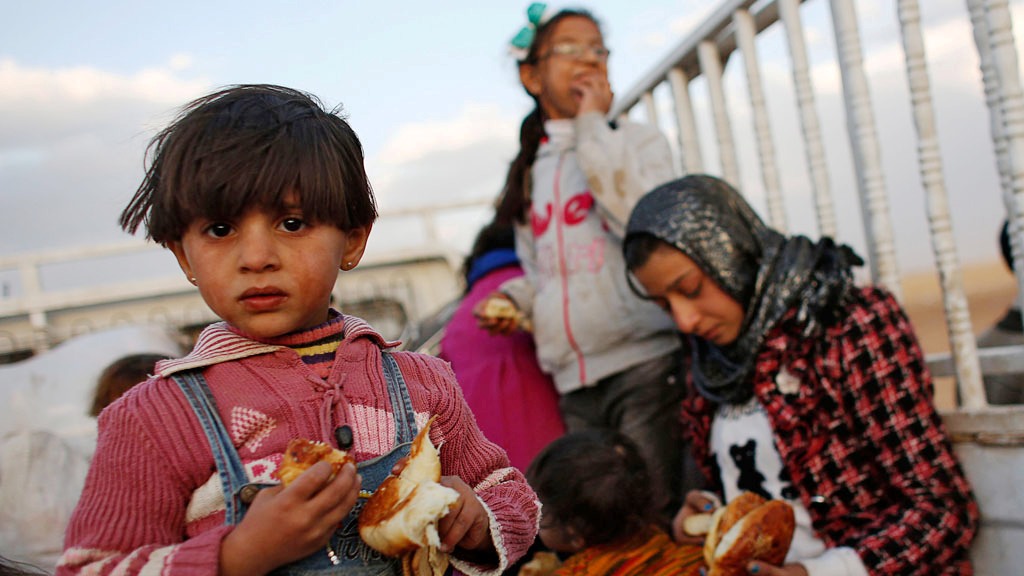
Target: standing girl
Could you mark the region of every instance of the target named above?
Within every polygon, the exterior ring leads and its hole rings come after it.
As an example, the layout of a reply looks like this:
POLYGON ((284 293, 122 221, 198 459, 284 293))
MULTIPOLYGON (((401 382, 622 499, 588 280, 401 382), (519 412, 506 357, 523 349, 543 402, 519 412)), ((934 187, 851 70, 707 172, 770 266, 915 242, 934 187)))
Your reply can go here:
MULTIPOLYGON (((612 100, 607 67, 608 52, 598 22, 587 11, 563 10, 544 21, 542 4, 530 6, 531 25, 515 39, 524 48, 519 63, 520 80, 536 106, 522 123, 519 154, 512 163, 498 208, 497 220, 515 225, 517 251, 526 276, 504 283, 492 298, 508 298, 533 324, 539 362, 555 381, 568 431, 607 427, 625 433, 639 445, 652 469, 652 488, 657 508, 666 511, 679 501, 683 465, 678 446, 682 440, 678 413, 683 387, 677 380, 679 340, 667 318, 657 308, 633 295, 626 284, 621 249, 621 232, 632 205, 645 191, 673 177, 671 154, 666 138, 654 127, 622 120, 612 124, 606 119, 612 100)), ((483 325, 494 331, 510 332, 518 326, 514 320, 485 318, 486 299, 477 309, 483 325)))
POLYGON ((69 526, 58 574, 94 573, 145 574, 392 574, 400 569, 396 561, 373 552, 359 538, 356 520, 364 502, 359 491, 374 491, 408 449, 418 429, 433 417, 429 439, 440 448, 442 483, 459 491, 459 499, 437 525, 443 550, 452 552, 452 563, 465 574, 497 574, 526 551, 536 533, 538 510, 535 495, 501 449, 482 436, 446 363, 424 355, 398 352, 364 321, 335 311, 329 304, 338 274, 358 265, 376 215, 358 138, 345 121, 307 94, 276 86, 243 84, 196 100, 152 142, 155 154, 142 184, 120 220, 130 233, 144 223, 150 238, 170 249, 207 304, 224 321, 205 328, 189 356, 156 364, 156 375, 126 393, 100 414, 98 444, 85 489, 69 526), (285 488, 274 476, 290 439, 307 438, 346 448, 360 466, 347 465, 334 476, 326 461, 313 466, 285 488))
MULTIPOLYGON (((642 198, 629 221, 624 249, 627 263, 646 297, 661 305, 689 339, 692 355, 689 373, 696 391, 685 401, 685 414, 696 454, 714 490, 728 502, 745 490, 789 502, 796 512, 797 530, 783 568, 752 561, 746 569, 761 576, 802 575, 920 575, 973 573, 967 552, 978 523, 978 509, 934 404, 932 382, 909 320, 892 295, 877 286, 855 287, 851 268, 863 262, 852 250, 825 237, 816 243, 803 236, 786 237, 767 227, 735 189, 715 177, 695 175, 663 185, 642 198)), ((688 541, 682 531, 684 518, 711 505, 706 496, 691 492, 674 525, 677 540, 688 541)))

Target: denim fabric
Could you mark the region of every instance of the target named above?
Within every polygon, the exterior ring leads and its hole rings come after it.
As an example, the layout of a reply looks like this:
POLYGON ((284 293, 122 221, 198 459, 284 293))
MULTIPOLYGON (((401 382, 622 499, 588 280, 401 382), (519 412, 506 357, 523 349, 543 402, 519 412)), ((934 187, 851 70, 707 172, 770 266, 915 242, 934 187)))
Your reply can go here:
MULTIPOLYGON (((248 507, 238 494, 249 483, 243 464, 218 413, 212 394, 200 372, 183 372, 173 376, 196 414, 210 444, 223 488, 226 506, 225 523, 234 525, 240 522, 248 507)), ((319 551, 305 558, 277 569, 271 574, 291 576, 313 576, 329 574, 342 574, 358 576, 377 576, 400 574, 400 566, 396 559, 384 557, 367 546, 360 538, 358 532, 358 516, 365 503, 365 499, 360 499, 332 537, 329 550, 319 551)), ((413 409, 406 385, 396 362, 390 353, 383 353, 384 374, 394 414, 396 429, 395 447, 387 454, 359 463, 358 470, 362 478, 362 490, 375 490, 389 474, 397 461, 409 454, 411 443, 417 432, 413 409)))

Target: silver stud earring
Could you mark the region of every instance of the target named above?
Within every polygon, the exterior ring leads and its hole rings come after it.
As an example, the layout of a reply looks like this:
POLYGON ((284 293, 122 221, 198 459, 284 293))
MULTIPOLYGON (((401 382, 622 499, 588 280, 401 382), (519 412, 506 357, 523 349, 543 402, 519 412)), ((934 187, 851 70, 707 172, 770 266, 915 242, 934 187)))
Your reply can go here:
POLYGON ((198 284, 196 277, 189 277, 189 282, 195 286, 199 285, 198 284))

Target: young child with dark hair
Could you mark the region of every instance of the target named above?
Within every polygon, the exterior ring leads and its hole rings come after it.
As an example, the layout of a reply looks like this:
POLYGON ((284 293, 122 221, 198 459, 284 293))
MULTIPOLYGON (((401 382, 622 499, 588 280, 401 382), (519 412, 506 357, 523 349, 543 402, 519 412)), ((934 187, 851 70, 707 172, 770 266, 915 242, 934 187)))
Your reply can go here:
POLYGON ((592 429, 567 434, 548 445, 531 463, 526 475, 544 505, 539 534, 545 546, 567 558, 553 574, 590 576, 673 575, 697 574, 703 563, 702 547, 676 544, 657 524, 647 465, 636 444, 626 436, 613 430, 592 429))
POLYGON ((529 24, 515 37, 520 81, 535 106, 522 122, 519 152, 511 164, 495 218, 516 228, 516 249, 526 275, 505 282, 478 308, 483 326, 497 333, 512 333, 521 323, 485 315, 491 299, 503 299, 513 304, 532 323, 538 358, 543 370, 553 376, 567 429, 610 428, 621 431, 637 442, 651 467, 651 491, 667 523, 685 488, 683 456, 677 448, 683 440, 678 414, 683 393, 679 339, 670 323, 656 307, 633 296, 626 284, 621 249, 622 231, 634 202, 646 191, 675 176, 669 142, 656 126, 608 117, 613 96, 608 76, 609 52, 598 20, 586 10, 568 9, 549 14, 544 4, 534 3, 528 10, 529 24))
POLYGON ((373 491, 409 451, 409 443, 431 417, 430 441, 440 448, 442 482, 460 495, 438 525, 442 550, 452 552, 452 564, 466 574, 497 574, 523 554, 535 538, 538 512, 537 498, 503 451, 481 435, 446 362, 423 355, 398 351, 362 319, 342 314, 329 306, 338 273, 353 269, 362 257, 376 212, 358 137, 340 116, 306 93, 269 84, 233 86, 193 101, 153 142, 147 175, 120 220, 129 233, 144 224, 150 238, 169 249, 210 308, 225 321, 206 327, 187 357, 157 363, 154 376, 131 390, 100 414, 98 446, 81 499, 68 528, 59 574, 93 573, 298 574, 388 574, 399 572, 398 561, 373 552, 359 538, 356 520, 364 502, 359 490, 373 491), (346 445, 351 430, 349 453, 357 460, 334 475, 328 462, 317 463, 285 488, 274 477, 289 441, 295 437, 346 445))

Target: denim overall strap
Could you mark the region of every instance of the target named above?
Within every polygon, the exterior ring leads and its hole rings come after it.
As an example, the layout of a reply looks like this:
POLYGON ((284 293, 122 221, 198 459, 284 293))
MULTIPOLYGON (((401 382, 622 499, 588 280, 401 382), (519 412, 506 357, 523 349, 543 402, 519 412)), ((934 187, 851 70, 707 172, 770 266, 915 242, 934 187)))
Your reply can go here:
POLYGON ((404 379, 392 352, 383 351, 382 356, 385 376, 396 426, 396 444, 400 445, 414 440, 417 432, 417 426, 415 420, 415 415, 404 379))
POLYGON ((226 515, 225 524, 238 524, 248 507, 237 496, 239 489, 249 481, 243 464, 217 411, 215 401, 203 375, 194 371, 187 371, 172 375, 172 379, 178 384, 196 415, 208 440, 220 478, 225 498, 226 515))

